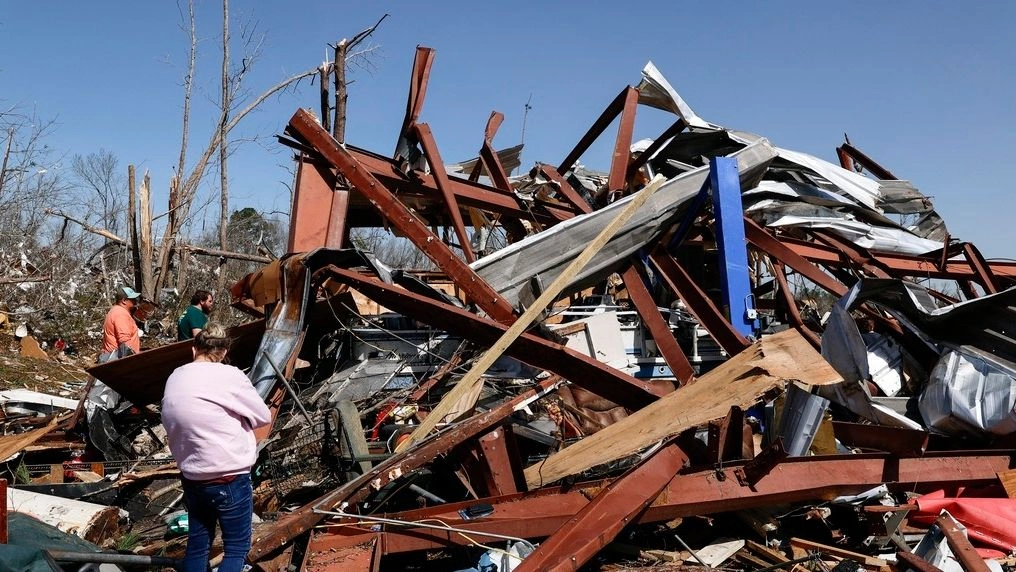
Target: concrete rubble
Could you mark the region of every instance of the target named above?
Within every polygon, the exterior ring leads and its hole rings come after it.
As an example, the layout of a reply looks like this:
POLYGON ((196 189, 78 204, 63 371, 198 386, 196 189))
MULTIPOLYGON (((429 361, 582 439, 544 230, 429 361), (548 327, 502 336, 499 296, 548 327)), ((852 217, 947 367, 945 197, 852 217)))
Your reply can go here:
MULTIPOLYGON (((306 109, 297 110, 279 141, 294 150, 297 170, 288 254, 232 285, 232 303, 251 319, 233 328, 231 362, 244 370, 276 415, 255 467, 255 540, 248 559, 258 570, 675 570, 693 566, 734 570, 999 570, 1016 566, 1016 409, 1016 343, 1011 335, 1016 262, 985 260, 974 245, 953 238, 929 198, 847 142, 836 148, 839 164, 777 146, 779 142, 705 121, 650 62, 636 87, 626 86, 559 164, 538 163, 522 175, 510 176, 522 148, 493 149, 500 113, 494 112, 481 138, 478 158, 445 166, 429 126, 419 121, 434 52, 420 47, 414 65, 405 119, 393 157, 337 142, 306 109), (354 227, 386 227, 424 253, 431 268, 391 268, 348 240, 354 227), (633 141, 635 114, 643 105, 672 113, 671 124, 652 140, 633 141), (609 172, 594 172, 577 162, 596 139, 614 136, 609 172)), ((96 382, 80 403, 26 391, 0 393, 0 453, 10 470, 6 511, 24 512, 111 550, 134 554, 150 565, 181 554, 184 540, 169 523, 184 509, 176 468, 165 447, 157 412, 167 375, 191 358, 189 342, 178 342, 89 368, 96 382)))

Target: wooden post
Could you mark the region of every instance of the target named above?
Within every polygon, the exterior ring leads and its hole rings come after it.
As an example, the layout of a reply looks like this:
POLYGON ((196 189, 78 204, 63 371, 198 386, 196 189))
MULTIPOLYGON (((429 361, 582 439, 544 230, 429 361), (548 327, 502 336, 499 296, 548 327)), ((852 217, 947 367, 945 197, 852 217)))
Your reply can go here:
POLYGON ((152 270, 154 254, 152 240, 152 215, 150 197, 150 175, 146 171, 138 196, 138 205, 140 220, 140 225, 137 248, 140 252, 141 292, 146 299, 158 301, 158 297, 154 289, 152 270))
POLYGON ((136 176, 135 166, 132 164, 128 166, 128 188, 129 192, 128 213, 128 223, 129 245, 131 249, 134 274, 134 288, 138 289, 144 293, 144 283, 142 279, 141 262, 141 255, 139 250, 138 233, 137 199, 136 176))

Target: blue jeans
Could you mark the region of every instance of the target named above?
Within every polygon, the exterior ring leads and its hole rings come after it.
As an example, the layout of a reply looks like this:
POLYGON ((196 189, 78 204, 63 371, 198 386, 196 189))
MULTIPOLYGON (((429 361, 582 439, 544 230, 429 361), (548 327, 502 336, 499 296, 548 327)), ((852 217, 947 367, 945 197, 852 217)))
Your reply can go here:
POLYGON ((209 550, 215 536, 216 524, 221 525, 224 556, 218 568, 219 572, 241 572, 245 563, 245 557, 251 546, 253 505, 252 484, 249 474, 241 474, 227 484, 201 484, 183 479, 183 490, 188 512, 189 534, 185 557, 180 566, 180 572, 207 572, 209 568, 209 550))

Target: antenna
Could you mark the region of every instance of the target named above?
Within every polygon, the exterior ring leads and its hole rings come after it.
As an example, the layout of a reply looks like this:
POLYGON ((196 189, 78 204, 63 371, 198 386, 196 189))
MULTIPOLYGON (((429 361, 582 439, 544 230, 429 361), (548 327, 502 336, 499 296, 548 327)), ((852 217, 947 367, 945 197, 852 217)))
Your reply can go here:
POLYGON ((516 170, 517 175, 522 165, 522 153, 524 150, 525 135, 527 119, 529 111, 532 109, 531 103, 532 99, 532 94, 531 92, 528 99, 524 106, 524 113, 521 131, 521 143, 523 146, 523 150, 520 150, 519 159, 519 165, 516 170))

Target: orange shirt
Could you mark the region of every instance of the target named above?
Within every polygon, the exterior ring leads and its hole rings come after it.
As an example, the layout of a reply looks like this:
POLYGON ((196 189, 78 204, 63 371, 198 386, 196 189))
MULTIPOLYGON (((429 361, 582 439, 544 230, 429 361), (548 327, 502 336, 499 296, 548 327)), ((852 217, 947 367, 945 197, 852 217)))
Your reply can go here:
POLYGON ((114 352, 121 343, 126 343, 136 353, 140 353, 140 339, 138 327, 130 313, 124 306, 117 304, 112 307, 105 317, 103 328, 103 342, 102 353, 114 352))

